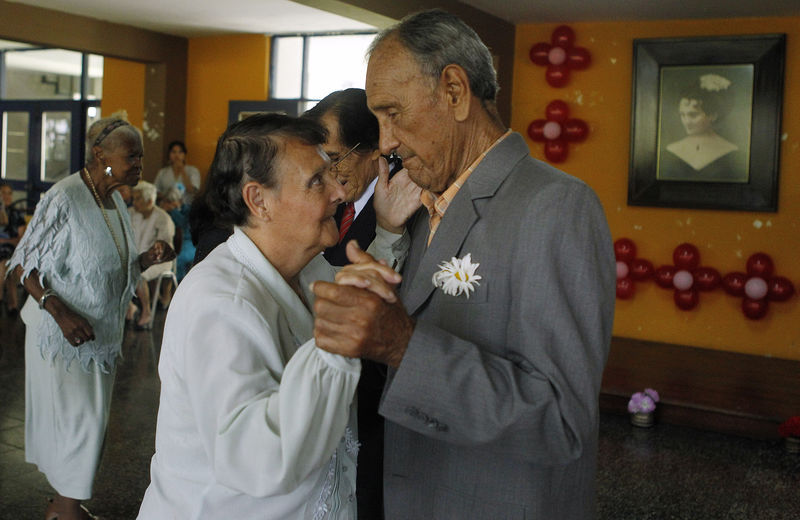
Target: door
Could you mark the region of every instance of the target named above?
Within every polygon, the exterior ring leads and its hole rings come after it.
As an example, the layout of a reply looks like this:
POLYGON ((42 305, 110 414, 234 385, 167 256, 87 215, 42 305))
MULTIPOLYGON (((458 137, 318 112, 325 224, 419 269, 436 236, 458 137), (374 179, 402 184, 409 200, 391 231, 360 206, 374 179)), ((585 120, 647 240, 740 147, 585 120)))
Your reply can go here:
POLYGON ((53 184, 79 169, 84 163, 84 138, 88 125, 99 117, 99 101, 45 100, 0 101, 0 179, 10 183, 16 195, 14 204, 24 205, 30 214, 41 194, 53 184))

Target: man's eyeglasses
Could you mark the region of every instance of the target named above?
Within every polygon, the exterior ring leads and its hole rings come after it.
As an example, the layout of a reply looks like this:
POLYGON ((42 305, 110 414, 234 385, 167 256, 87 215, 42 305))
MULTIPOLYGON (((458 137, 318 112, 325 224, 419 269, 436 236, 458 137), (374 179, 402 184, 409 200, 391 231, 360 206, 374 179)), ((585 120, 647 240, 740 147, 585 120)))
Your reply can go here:
POLYGON ((331 163, 330 168, 336 170, 338 170, 339 165, 353 152, 355 151, 358 146, 360 146, 360 142, 354 146, 347 151, 347 152, 331 163))

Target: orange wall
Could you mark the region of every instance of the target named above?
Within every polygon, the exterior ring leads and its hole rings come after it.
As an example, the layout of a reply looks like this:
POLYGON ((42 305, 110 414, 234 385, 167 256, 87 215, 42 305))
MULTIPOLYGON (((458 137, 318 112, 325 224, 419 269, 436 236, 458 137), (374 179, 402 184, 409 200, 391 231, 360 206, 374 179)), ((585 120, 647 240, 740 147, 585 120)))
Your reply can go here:
MULTIPOLYGON (((694 243, 701 251, 701 264, 717 268, 723 274, 732 271, 744 271, 747 258, 759 250, 773 256, 777 274, 788 277, 800 291, 800 121, 796 116, 800 108, 800 17, 683 21, 581 23, 570 24, 576 34, 576 45, 587 47, 593 55, 591 68, 573 73, 570 83, 562 89, 551 88, 544 79, 544 68, 533 64, 528 57, 530 47, 537 42, 548 41, 556 24, 517 25, 511 127, 525 135, 529 122, 544 117, 545 106, 554 99, 563 99, 570 105, 571 116, 586 120, 592 130, 586 142, 570 145, 568 160, 557 166, 591 184, 603 202, 614 239, 627 236, 637 243, 639 257, 651 260, 655 266, 672 263, 673 248, 684 241, 694 243), (766 213, 637 207, 627 206, 633 39, 747 33, 787 33, 787 46, 780 163, 779 212, 766 213)), ((759 321, 746 320, 740 309, 741 299, 728 296, 721 289, 700 295, 700 305, 692 311, 679 311, 673 302, 672 292, 650 283, 637 283, 637 292, 630 301, 617 300, 614 334, 620 336, 790 359, 800 360, 800 297, 796 296, 786 302, 771 304, 767 316, 759 321)), ((532 155, 544 160, 543 144, 528 140, 532 155)))
POLYGON ((130 123, 141 129, 144 116, 145 82, 145 64, 133 61, 104 57, 103 88, 101 106, 102 116, 107 117, 116 112, 124 110, 127 114, 130 123))
MULTIPOLYGON (((213 158, 217 139, 227 126, 228 114, 228 101, 233 100, 263 100, 267 98, 268 88, 270 49, 270 39, 263 35, 232 35, 189 39, 186 120, 186 143, 188 150, 188 162, 197 167, 204 177, 213 158)), ((166 136, 168 141, 174 138, 166 136)))

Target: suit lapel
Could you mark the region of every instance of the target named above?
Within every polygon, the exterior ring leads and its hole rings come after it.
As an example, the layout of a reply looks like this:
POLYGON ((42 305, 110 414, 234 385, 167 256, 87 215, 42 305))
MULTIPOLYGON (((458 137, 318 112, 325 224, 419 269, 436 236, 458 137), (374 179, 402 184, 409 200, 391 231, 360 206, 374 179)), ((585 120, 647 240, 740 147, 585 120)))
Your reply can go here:
POLYGON ((413 277, 403 300, 408 313, 413 315, 428 298, 435 288, 432 282, 432 275, 440 269, 439 264, 444 261, 449 261, 453 256, 457 256, 462 245, 474 223, 478 220, 478 215, 475 210, 468 184, 461 188, 442 219, 430 246, 426 247, 428 231, 427 222, 422 222, 420 232, 416 233, 413 249, 423 251, 413 277))
POLYGON ((401 297, 409 314, 414 315, 430 296, 435 288, 432 281, 433 274, 440 269, 439 264, 458 255, 470 231, 480 217, 474 201, 493 196, 517 163, 529 155, 528 147, 521 135, 513 132, 496 146, 477 167, 451 203, 442 219, 430 245, 426 247, 428 231, 428 216, 426 210, 422 209, 414 229, 410 255, 406 271, 411 279, 401 287, 401 297))

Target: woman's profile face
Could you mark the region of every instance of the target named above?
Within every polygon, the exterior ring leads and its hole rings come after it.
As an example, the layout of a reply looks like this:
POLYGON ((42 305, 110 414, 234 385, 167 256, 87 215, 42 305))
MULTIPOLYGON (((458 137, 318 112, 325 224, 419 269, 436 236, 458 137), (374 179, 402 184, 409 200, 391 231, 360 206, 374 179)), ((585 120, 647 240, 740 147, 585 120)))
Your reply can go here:
POLYGON ((111 166, 115 183, 126 184, 130 186, 135 186, 141 178, 143 151, 141 140, 137 134, 127 132, 120 136, 113 150, 104 152, 107 165, 111 166))
POLYGON ((701 135, 711 131, 716 117, 715 115, 709 115, 702 109, 702 105, 700 101, 693 99, 682 98, 679 104, 679 112, 682 123, 688 135, 701 135))
POLYGON ((179 163, 185 164, 185 157, 186 155, 182 148, 178 145, 174 145, 170 150, 169 155, 170 164, 179 163))
POLYGON ((277 186, 271 190, 271 200, 269 205, 270 221, 275 232, 286 236, 280 241, 288 247, 298 248, 295 254, 318 253, 338 242, 338 231, 334 216, 345 194, 343 188, 334 178, 329 169, 329 162, 321 146, 304 144, 297 140, 289 139, 284 144, 281 158, 277 168, 279 177, 277 186))

